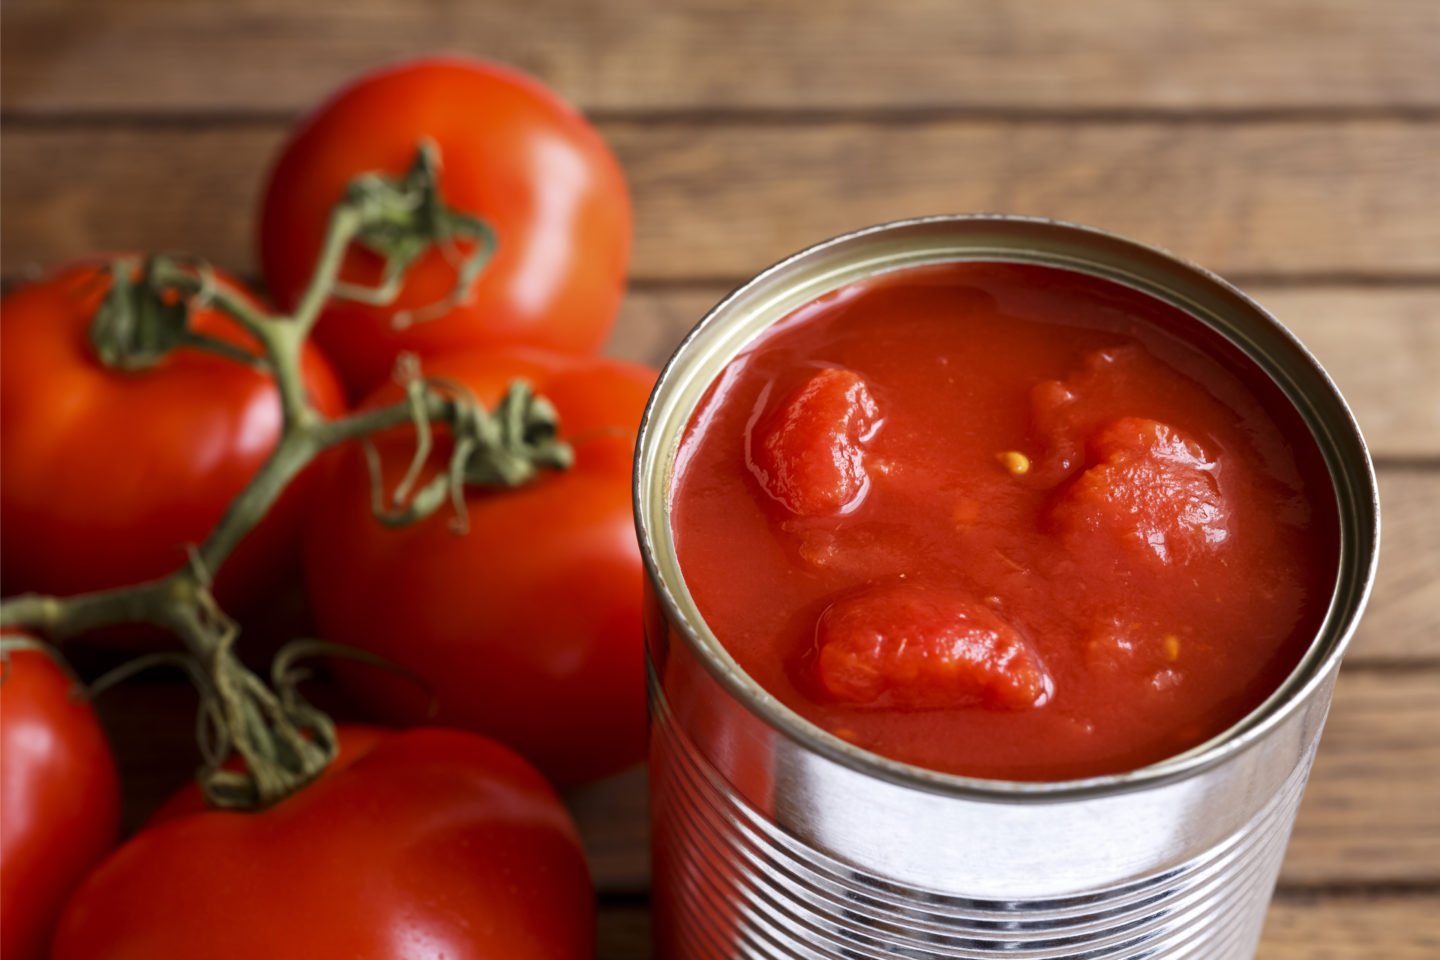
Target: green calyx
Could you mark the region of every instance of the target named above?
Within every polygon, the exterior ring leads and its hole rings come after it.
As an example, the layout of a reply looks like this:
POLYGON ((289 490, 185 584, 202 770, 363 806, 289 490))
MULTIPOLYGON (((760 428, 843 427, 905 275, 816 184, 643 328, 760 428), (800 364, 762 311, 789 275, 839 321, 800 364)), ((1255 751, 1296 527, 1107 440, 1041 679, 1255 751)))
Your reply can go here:
POLYGON ((533 480, 542 469, 565 470, 574 464, 573 448, 559 437, 558 414, 550 400, 536 394, 529 383, 518 380, 513 382, 494 411, 488 413, 477 403, 468 404, 457 417, 453 430, 457 438, 452 467, 466 485, 484 488, 521 486, 533 480))
POLYGON ((349 186, 342 204, 357 214, 360 224, 353 242, 386 260, 381 282, 373 288, 337 282, 333 295, 358 302, 380 305, 392 304, 402 289, 406 273, 417 260, 433 248, 442 251, 456 269, 456 281, 450 296, 417 310, 399 310, 392 321, 399 328, 440 316, 467 300, 475 283, 497 246, 495 233, 486 221, 447 206, 440 187, 440 150, 428 138, 420 142, 410 169, 400 178, 374 172, 357 177, 349 186), (459 244, 463 241, 474 244, 468 253, 462 253, 459 244))
POLYGON ((338 753, 338 739, 333 721, 298 695, 297 686, 303 676, 292 669, 297 657, 305 655, 307 644, 303 640, 282 649, 275 658, 269 687, 237 662, 227 648, 216 662, 215 669, 198 684, 201 693, 200 740, 205 762, 197 777, 209 804, 217 808, 244 810, 262 809, 287 797, 321 774, 338 753), (243 770, 228 769, 224 762, 233 752, 243 760, 243 770))
POLYGON ((110 285, 89 326, 89 340, 98 360, 108 368, 131 372, 153 368, 180 347, 200 347, 246 365, 264 369, 266 361, 228 340, 196 332, 191 322, 193 310, 200 304, 230 305, 248 310, 239 294, 223 285, 204 261, 166 254, 154 254, 143 259, 123 258, 109 264, 110 285))
POLYGON ((465 491, 469 488, 514 488, 533 482, 543 470, 564 471, 574 465, 574 448, 561 438, 558 414, 550 400, 536 394, 530 383, 516 379, 492 412, 484 409, 467 390, 447 382, 425 380, 416 375, 405 384, 418 443, 409 469, 387 502, 381 487, 378 453, 368 445, 373 491, 373 512, 380 521, 391 526, 407 525, 432 514, 448 502, 453 506, 458 531, 468 530, 465 491), (411 494, 433 445, 432 426, 433 413, 422 398, 438 393, 445 398, 445 418, 454 443, 445 469, 411 494))
POLYGON ((90 341, 102 363, 108 367, 126 370, 141 370, 155 365, 185 341, 190 310, 186 299, 165 294, 154 282, 158 257, 150 257, 140 265, 131 260, 118 260, 110 266, 111 286, 95 315, 90 327, 90 341))

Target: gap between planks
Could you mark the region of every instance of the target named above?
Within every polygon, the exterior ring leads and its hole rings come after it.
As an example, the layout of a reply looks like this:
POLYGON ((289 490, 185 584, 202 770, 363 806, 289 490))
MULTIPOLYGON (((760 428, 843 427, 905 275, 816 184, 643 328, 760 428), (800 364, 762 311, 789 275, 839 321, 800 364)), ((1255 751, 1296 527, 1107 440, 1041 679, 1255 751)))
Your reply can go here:
MULTIPOLYGON (((1175 109, 1136 107, 1082 108, 977 106, 945 107, 825 108, 820 109, 695 107, 671 109, 619 108, 586 110, 586 117, 593 123, 606 126, 763 127, 799 128, 837 125, 903 127, 950 123, 991 122, 1113 126, 1222 124, 1229 125, 1334 124, 1375 121, 1425 125, 1440 122, 1440 105, 1340 107, 1318 105, 1311 107, 1232 107, 1175 109)), ((269 127, 294 124, 304 116, 304 110, 237 110, 222 112, 180 112, 140 109, 47 111, 8 106, 0 110, 0 128, 10 132, 86 128, 123 128, 200 131, 269 127)))

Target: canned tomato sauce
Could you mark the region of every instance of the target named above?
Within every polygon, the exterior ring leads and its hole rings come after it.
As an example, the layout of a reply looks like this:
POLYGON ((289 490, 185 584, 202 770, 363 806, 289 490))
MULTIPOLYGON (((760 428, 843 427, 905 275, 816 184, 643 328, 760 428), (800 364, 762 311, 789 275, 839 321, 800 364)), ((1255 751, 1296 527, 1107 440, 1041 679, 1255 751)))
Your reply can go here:
POLYGON ((693 332, 662 375, 643 429, 636 474, 637 521, 651 576, 652 766, 657 945, 663 957, 1249 957, 1252 953, 1326 711, 1336 667, 1369 590, 1379 526, 1372 470, 1349 411, 1317 364, 1268 314, 1218 279, 1151 249, 1084 228, 1019 218, 953 217, 890 224, 827 242, 771 269, 721 303, 693 332))

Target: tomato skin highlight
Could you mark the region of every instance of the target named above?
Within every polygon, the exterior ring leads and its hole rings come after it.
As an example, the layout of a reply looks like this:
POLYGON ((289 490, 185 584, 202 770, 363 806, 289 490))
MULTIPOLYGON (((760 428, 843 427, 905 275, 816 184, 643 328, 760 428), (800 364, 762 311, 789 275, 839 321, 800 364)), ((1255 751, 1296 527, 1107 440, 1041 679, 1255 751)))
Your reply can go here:
POLYGON ((67 897, 116 841, 120 814, 119 782, 113 756, 91 706, 79 697, 74 681, 45 652, 23 649, 7 653, 4 678, 0 685, 0 847, 0 954, 8 960, 30 960, 46 956, 51 935, 67 897))
MULTIPOLYGON (((610 360, 527 351, 498 354, 458 354, 437 358, 423 369, 427 376, 467 387, 490 410, 513 379, 527 379, 558 411, 561 434, 575 447, 575 465, 563 472, 545 471, 531 483, 512 490, 470 490, 466 497, 468 532, 456 533, 449 507, 409 527, 387 528, 371 515, 371 481, 363 452, 357 445, 342 451, 307 527, 306 580, 321 637, 375 653, 420 677, 434 695, 437 722, 494 736, 523 753, 554 781, 567 784, 589 781, 625 768, 644 757, 646 737, 642 612, 642 568, 633 528, 629 480, 635 435, 655 374, 649 369, 610 360)), ((334 664, 344 686, 377 720, 400 725, 425 722, 430 699, 413 681, 341 659, 334 664)), ((414 431, 409 426, 377 436, 385 490, 393 490, 408 466, 414 447, 414 431)), ((446 463, 452 444, 439 429, 423 482, 446 463)), ((380 406, 401 399, 399 386, 380 389, 367 403, 380 406)))
MULTIPOLYGON (((129 585, 168 574, 186 562, 186 545, 200 544, 270 453, 282 432, 279 395, 269 375, 233 360, 190 348, 178 349, 152 368, 136 371, 108 369, 98 361, 88 339, 89 322, 110 285, 106 265, 92 261, 66 267, 8 294, 0 305, 0 573, 7 593, 34 591, 64 595, 129 585)), ((314 479, 303 473, 218 573, 217 591, 222 604, 245 605, 283 574, 298 545, 297 529, 314 479)), ((305 383, 316 406, 328 416, 344 410, 339 382, 322 354, 308 346, 301 360, 305 383)), ((239 325, 214 309, 200 308, 192 313, 193 328, 239 346, 256 349, 239 325)), ((240 291, 240 283, 217 271, 218 280, 240 291)))
POLYGON ((205 811, 162 823, 137 834, 93 873, 68 904, 56 939, 54 960, 126 960, 204 957, 214 960, 309 960, 316 957, 364 957, 370 960, 494 960, 588 960, 594 951, 594 895, 575 828, 554 792, 533 768, 501 744, 464 732, 432 729, 390 734, 345 768, 328 772, 294 795, 261 812, 205 811))
MULTIPOLYGON (((282 306, 294 306, 311 274, 332 208, 355 175, 373 172, 400 174, 409 168, 421 139, 428 138, 440 148, 442 192, 449 206, 485 219, 498 234, 498 246, 467 300, 439 316, 398 329, 392 322, 397 310, 418 309, 443 301, 455 286, 455 269, 445 251, 431 250, 412 265, 396 303, 386 308, 339 302, 328 305, 315 336, 334 361, 354 396, 363 396, 390 375, 398 352, 407 351, 427 357, 450 351, 518 344, 580 354, 595 351, 609 333, 623 293, 632 233, 631 205, 624 176, 612 152, 585 118, 535 79, 496 64, 459 57, 437 57, 401 63, 362 76, 337 93, 298 127, 270 173, 260 218, 260 256, 267 288, 282 306)), ((381 277, 382 258, 357 248, 349 254, 341 276, 347 282, 374 285, 381 277)))

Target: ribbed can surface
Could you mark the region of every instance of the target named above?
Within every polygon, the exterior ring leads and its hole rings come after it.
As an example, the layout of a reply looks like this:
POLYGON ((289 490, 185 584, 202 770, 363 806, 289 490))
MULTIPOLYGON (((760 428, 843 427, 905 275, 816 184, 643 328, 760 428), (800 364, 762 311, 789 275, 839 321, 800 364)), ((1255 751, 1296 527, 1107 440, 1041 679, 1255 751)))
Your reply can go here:
POLYGON ((1252 955, 1313 756, 1313 742, 1277 795, 1234 835, 1187 863, 1120 885, 1066 898, 1027 901, 968 899, 906 886, 849 866, 790 836, 737 794, 676 727, 663 701, 656 701, 651 794, 655 893, 660 957, 730 960, 734 958, 1034 958, 1238 958, 1252 955))
POLYGON ((661 377, 641 431, 636 474, 636 521, 650 577, 647 631, 652 710, 651 803, 657 957, 663 960, 950 958, 1238 960, 1252 956, 1324 722, 1341 655, 1368 596, 1378 544, 1378 504, 1368 454, 1345 404, 1315 360, 1263 310, 1217 278, 1150 248, 1084 228, 1017 217, 947 217, 901 222, 837 238, 769 269, 717 306, 682 345, 661 377), (1063 783, 1004 783, 937 774, 866 753, 804 722, 744 675, 704 624, 680 575, 668 518, 668 495, 679 438, 699 397, 729 359, 768 325, 821 294, 885 269, 966 259, 1040 263, 1081 270, 1144 290, 1180 307, 1236 344, 1277 382, 1310 427, 1331 471, 1341 523, 1339 577, 1329 613, 1309 653, 1277 693, 1224 736, 1172 760, 1131 773, 1063 783))

